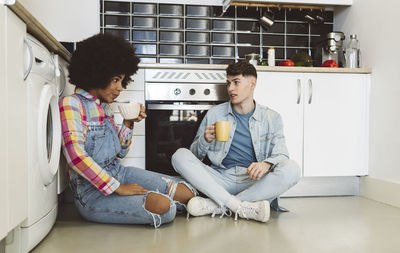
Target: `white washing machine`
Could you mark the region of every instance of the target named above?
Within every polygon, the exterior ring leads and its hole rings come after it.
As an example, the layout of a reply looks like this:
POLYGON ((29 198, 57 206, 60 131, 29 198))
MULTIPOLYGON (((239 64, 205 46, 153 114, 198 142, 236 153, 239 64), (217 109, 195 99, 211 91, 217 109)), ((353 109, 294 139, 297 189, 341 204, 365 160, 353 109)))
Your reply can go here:
POLYGON ((27 127, 28 135, 28 217, 21 227, 21 246, 22 252, 28 252, 34 247, 48 234, 55 222, 57 214, 57 183, 56 176, 59 165, 61 142, 61 129, 60 116, 58 106, 58 97, 56 82, 56 70, 53 57, 50 53, 41 43, 28 34, 26 41, 27 46, 25 51, 26 73, 25 77, 28 88, 27 104, 28 108, 28 123, 27 127))
MULTIPOLYGON (((69 83, 68 72, 68 62, 62 58, 58 56, 58 62, 59 66, 60 74, 57 78, 57 88, 60 101, 62 97, 73 94, 76 86, 69 83)), ((57 174, 57 194, 61 194, 65 189, 68 184, 68 179, 67 177, 68 165, 66 160, 61 150, 59 168, 57 174)))

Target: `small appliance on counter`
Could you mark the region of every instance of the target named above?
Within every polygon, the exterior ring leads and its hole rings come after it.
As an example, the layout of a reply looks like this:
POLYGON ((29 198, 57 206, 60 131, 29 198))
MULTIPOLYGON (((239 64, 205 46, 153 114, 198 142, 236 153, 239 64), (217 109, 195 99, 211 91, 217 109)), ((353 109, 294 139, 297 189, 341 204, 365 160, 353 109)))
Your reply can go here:
POLYGON ((343 32, 330 32, 325 35, 325 39, 322 42, 322 48, 321 46, 322 54, 322 62, 324 62, 328 60, 335 60, 339 67, 344 67, 345 65, 345 61, 343 43, 345 36, 343 32))
POLYGON ((250 53, 252 54, 246 54, 245 57, 246 62, 247 62, 253 65, 253 66, 257 66, 259 62, 260 58, 260 55, 255 53, 250 53))

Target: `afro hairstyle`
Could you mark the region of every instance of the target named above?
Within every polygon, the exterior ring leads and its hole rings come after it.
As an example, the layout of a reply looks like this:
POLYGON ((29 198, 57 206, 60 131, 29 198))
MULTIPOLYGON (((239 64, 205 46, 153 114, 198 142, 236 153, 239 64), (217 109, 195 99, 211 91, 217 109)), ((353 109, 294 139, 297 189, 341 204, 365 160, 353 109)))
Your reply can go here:
POLYGON ((98 88, 105 89, 113 77, 125 73, 125 77, 121 84, 125 89, 129 82, 132 81, 131 76, 137 72, 140 60, 135 53, 135 48, 122 38, 108 33, 103 34, 98 34, 77 43, 77 47, 72 55, 70 64, 68 68, 69 72, 69 78, 71 83, 87 91, 93 89, 98 88))

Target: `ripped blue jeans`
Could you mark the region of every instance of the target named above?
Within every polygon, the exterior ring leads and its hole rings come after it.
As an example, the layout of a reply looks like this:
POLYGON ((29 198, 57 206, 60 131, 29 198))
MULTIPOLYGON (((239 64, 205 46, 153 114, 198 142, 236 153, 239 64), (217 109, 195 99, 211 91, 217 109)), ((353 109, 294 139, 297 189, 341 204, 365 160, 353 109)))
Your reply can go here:
POLYGON ((181 182, 186 184, 183 180, 133 167, 125 167, 119 164, 119 160, 104 168, 122 184, 137 183, 150 191, 143 195, 120 196, 115 192, 108 196, 104 196, 98 189, 92 186, 89 182, 72 171, 72 179, 70 183, 72 190, 75 195, 74 201, 81 215, 86 219, 90 221, 105 223, 130 224, 150 224, 156 227, 174 220, 177 210, 183 211, 186 208, 181 204, 172 200, 173 192, 168 193, 168 189, 173 189, 174 187, 168 187, 173 183, 181 182), (144 208, 147 196, 151 192, 156 192, 165 196, 170 200, 170 209, 165 213, 160 215, 151 213, 144 208))

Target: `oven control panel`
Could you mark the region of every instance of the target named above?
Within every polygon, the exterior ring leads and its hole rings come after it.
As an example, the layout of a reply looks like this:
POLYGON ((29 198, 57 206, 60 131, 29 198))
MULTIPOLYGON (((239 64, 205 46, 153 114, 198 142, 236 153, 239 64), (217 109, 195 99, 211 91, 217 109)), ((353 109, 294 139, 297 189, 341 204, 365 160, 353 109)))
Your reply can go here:
POLYGON ((229 99, 225 84, 196 83, 145 83, 145 100, 148 101, 228 101, 229 99))
POLYGON ((186 83, 190 82, 191 83, 226 83, 226 72, 222 70, 201 70, 167 69, 145 69, 145 82, 168 82, 179 83, 181 82, 186 83))
POLYGON ((226 88, 226 76, 225 71, 219 70, 194 70, 180 69, 176 70, 172 69, 145 69, 145 100, 148 101, 228 101, 229 99, 226 88))

